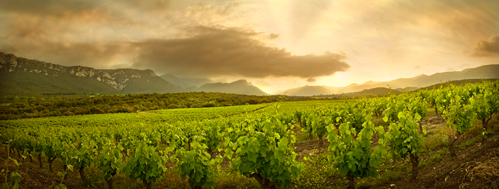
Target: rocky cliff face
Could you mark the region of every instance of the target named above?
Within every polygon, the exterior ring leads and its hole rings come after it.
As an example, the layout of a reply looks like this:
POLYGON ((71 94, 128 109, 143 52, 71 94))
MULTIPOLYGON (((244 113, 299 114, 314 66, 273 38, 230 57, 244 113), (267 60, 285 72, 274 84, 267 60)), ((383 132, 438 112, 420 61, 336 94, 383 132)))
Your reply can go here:
MULTIPOLYGON (((23 72, 27 73, 40 74, 51 77, 59 77, 63 75, 84 78, 90 78, 106 84, 117 90, 122 91, 132 82, 136 82, 140 80, 142 82, 148 82, 157 81, 158 79, 162 80, 151 70, 121 69, 112 69, 106 70, 80 66, 73 66, 69 67, 45 62, 36 60, 32 60, 16 56, 12 54, 7 54, 0 52, 0 72, 23 72)), ((169 83, 165 81, 160 84, 166 84, 166 87, 174 87, 169 83)))

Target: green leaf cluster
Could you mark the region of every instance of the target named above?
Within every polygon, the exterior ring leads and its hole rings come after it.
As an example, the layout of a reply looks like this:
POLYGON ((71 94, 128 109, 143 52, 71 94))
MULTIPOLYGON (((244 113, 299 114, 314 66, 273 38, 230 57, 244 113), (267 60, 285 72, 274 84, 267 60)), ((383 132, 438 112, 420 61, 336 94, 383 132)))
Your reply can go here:
MULTIPOLYGON (((287 125, 282 123, 278 116, 268 116, 257 118, 246 118, 252 120, 245 123, 250 123, 240 131, 242 135, 234 142, 229 142, 225 156, 232 159, 231 167, 239 173, 248 177, 253 174, 257 174, 261 177, 276 183, 277 186, 286 186, 290 184, 292 178, 298 178, 300 173, 304 166, 303 163, 295 161, 297 155, 294 151, 293 144, 296 140, 292 135, 292 131, 289 131, 287 125)), ((225 141, 231 141, 228 137, 225 141)))
POLYGON ((134 149, 132 153, 128 152, 127 164, 123 164, 121 169, 129 178, 134 179, 140 179, 148 183, 153 183, 162 179, 162 175, 167 169, 165 165, 168 159, 166 155, 165 151, 161 150, 156 151, 157 147, 147 145, 145 140, 139 142, 137 146, 134 149))
MULTIPOLYGON (((419 155, 424 145, 424 137, 420 135, 419 136, 418 125, 414 119, 409 113, 405 112, 399 112, 398 116, 399 122, 397 123, 391 123, 389 127, 389 132, 386 133, 384 137, 389 143, 389 150, 393 158, 407 158, 410 154, 415 155, 419 155)), ((419 120, 421 117, 416 112, 416 120, 419 120)))
POLYGON ((363 123, 363 127, 359 132, 354 128, 350 122, 348 122, 341 124, 338 130, 333 126, 328 126, 328 139, 330 143, 329 149, 332 153, 328 156, 329 160, 334 162, 334 166, 339 169, 341 175, 346 175, 349 173, 356 177, 360 177, 361 178, 369 176, 376 176, 376 170, 381 166, 382 158, 386 153, 386 147, 383 145, 376 146, 374 149, 370 147, 372 143, 371 139, 375 131, 381 135, 383 135, 384 131, 382 127, 375 128, 374 124, 367 117, 367 121, 363 123))
POLYGON ((113 176, 119 172, 120 167, 122 164, 122 160, 123 156, 121 152, 124 148, 120 145, 122 144, 115 145, 112 141, 108 140, 103 146, 101 151, 98 156, 98 162, 96 163, 98 168, 104 173, 104 179, 106 180, 110 180, 113 176))
POLYGON ((188 176, 188 182, 191 187, 200 187, 204 186, 207 188, 214 188, 215 184, 217 180, 217 176, 220 170, 220 164, 223 160, 221 156, 218 156, 214 159, 212 159, 211 155, 205 151, 209 148, 206 144, 201 143, 197 141, 193 141, 191 144, 191 150, 187 151, 184 148, 177 150, 176 155, 178 157, 177 162, 177 171, 180 176, 184 179, 188 176))

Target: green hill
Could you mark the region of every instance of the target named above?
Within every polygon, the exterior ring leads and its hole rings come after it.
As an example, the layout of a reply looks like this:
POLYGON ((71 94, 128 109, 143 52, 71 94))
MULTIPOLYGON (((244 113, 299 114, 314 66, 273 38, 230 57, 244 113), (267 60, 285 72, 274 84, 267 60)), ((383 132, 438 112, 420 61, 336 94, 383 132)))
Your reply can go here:
POLYGON ((0 52, 0 89, 1 87, 0 95, 5 96, 25 95, 36 96, 56 94, 72 94, 91 93, 114 94, 164 93, 184 92, 181 88, 175 86, 159 77, 151 70, 123 69, 112 69, 106 70, 80 66, 74 66, 70 67, 17 57, 12 54, 7 54, 0 52))

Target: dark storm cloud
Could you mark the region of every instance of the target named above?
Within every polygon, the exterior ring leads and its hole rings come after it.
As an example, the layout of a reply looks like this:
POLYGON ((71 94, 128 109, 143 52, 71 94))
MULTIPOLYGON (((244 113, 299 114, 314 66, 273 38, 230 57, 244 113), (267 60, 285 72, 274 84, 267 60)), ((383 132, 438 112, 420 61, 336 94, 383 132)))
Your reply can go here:
POLYGON ((98 8, 105 8, 110 5, 114 6, 118 4, 134 9, 151 10, 165 9, 169 8, 170 4, 170 0, 149 0, 145 1, 141 0, 124 0, 116 1, 108 0, 98 1, 76 0, 8 0, 4 0, 0 5, 0 10, 6 12, 10 12, 30 14, 39 14, 44 16, 57 15, 63 12, 70 12, 86 10, 98 8))
POLYGON ((128 6, 130 6, 130 8, 138 8, 143 10, 156 11, 164 10, 170 7, 170 0, 146 0, 148 1, 140 0, 125 0, 120 2, 128 6))
POLYGON ((104 43, 74 43, 68 44, 50 41, 43 41, 42 44, 23 43, 12 45, 4 45, 0 46, 0 52, 8 53, 12 53, 18 56, 32 59, 36 59, 57 64, 72 66, 79 65, 100 68, 107 67, 107 65, 115 59, 130 51, 131 47, 129 43, 114 43, 110 42, 104 43))
POLYGON ((51 22, 56 22, 67 21, 78 22, 84 25, 95 22, 98 22, 108 24, 126 24, 130 25, 132 23, 136 25, 141 23, 134 23, 137 19, 130 14, 129 10, 143 14, 151 14, 157 12, 169 10, 170 0, 149 0, 145 1, 139 0, 122 0, 118 1, 108 0, 97 1, 75 0, 19 0, 7 0, 0 3, 0 12, 13 18, 16 18, 20 16, 29 16, 51 22))
POLYGON ((495 56, 499 55, 499 36, 493 35, 495 36, 491 36, 488 40, 482 40, 477 43, 473 49, 472 54, 470 55, 479 57, 488 56, 495 56))
POLYGON ((104 41, 100 42, 92 41, 85 41, 75 40, 75 37, 66 35, 69 33, 75 32, 75 28, 67 27, 62 27, 60 23, 54 22, 49 19, 40 19, 29 16, 23 16, 18 18, 16 22, 9 23, 0 39, 3 43, 0 43, 0 52, 11 53, 21 57, 32 59, 36 59, 58 64, 69 66, 78 65, 102 68, 110 64, 117 57, 130 51, 130 44, 126 42, 104 41))
POLYGON ((114 60, 126 57, 134 50, 131 43, 127 42, 130 38, 125 40, 114 36, 125 36, 129 33, 110 32, 113 30, 121 32, 134 27, 145 26, 139 22, 129 10, 149 14, 168 9, 170 4, 170 0, 154 0, 146 1, 134 0, 112 1, 105 0, 101 1, 71 0, 49 0, 45 1, 33 0, 7 0, 0 3, 0 52, 12 53, 18 56, 50 62, 69 66, 74 65, 80 65, 103 68, 116 64, 114 60), (109 32, 114 35, 105 37, 109 32), (108 33, 103 35, 102 31, 108 33))
POLYGON ((51 16, 58 15, 64 12, 73 11, 84 10, 91 9, 97 7, 90 1, 75 1, 53 0, 46 0, 42 1, 38 0, 7 0, 0 3, 0 11, 10 13, 27 14, 36 15, 51 16))
POLYGON ((237 28, 211 27, 200 26, 194 27, 186 28, 184 34, 189 37, 177 39, 166 39, 150 40, 142 42, 138 42, 137 45, 140 49, 137 57, 132 67, 139 68, 149 68, 161 73, 169 73, 178 75, 203 77, 216 76, 240 76, 258 78, 262 78, 270 76, 283 77, 289 76, 294 77, 309 78, 332 75, 336 72, 347 70, 350 66, 343 61, 346 57, 344 54, 338 54, 327 52, 320 55, 311 54, 303 55, 295 55, 285 50, 265 44, 262 39, 266 40, 277 37, 273 34, 267 35, 248 30, 237 28))

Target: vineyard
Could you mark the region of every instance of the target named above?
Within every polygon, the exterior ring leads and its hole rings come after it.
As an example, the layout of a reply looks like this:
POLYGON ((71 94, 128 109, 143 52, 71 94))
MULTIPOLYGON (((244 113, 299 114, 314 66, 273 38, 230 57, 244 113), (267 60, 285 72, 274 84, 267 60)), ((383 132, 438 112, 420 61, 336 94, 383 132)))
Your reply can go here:
POLYGON ((280 102, 240 106, 205 108, 154 110, 143 113, 128 113, 83 115, 0 121, 2 149, 2 188, 197 188, 388 188, 392 187, 413 188, 488 188, 499 184, 499 144, 498 140, 499 81, 455 86, 451 85, 429 90, 422 90, 384 97, 359 99, 280 102))

